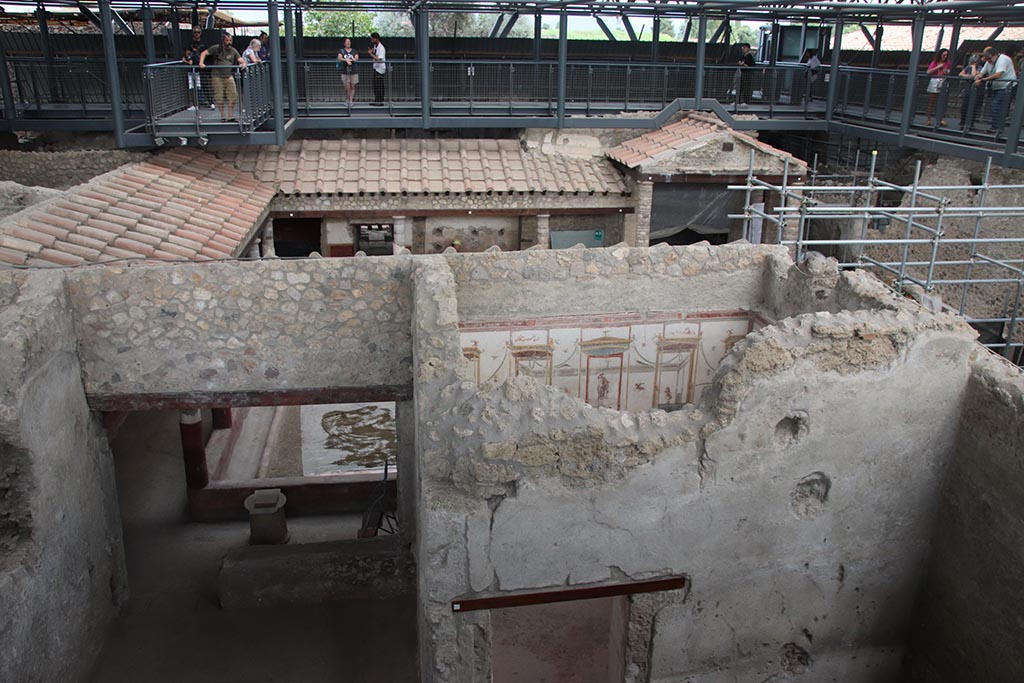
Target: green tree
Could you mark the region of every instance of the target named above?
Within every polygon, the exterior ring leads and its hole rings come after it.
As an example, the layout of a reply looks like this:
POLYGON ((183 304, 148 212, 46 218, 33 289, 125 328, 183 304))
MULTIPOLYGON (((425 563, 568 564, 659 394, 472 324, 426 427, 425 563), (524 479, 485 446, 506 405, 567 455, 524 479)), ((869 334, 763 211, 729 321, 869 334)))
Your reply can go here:
MULTIPOLYGON (((758 30, 737 22, 731 22, 730 26, 731 30, 729 42, 734 45, 740 43, 749 43, 752 47, 756 47, 760 41, 758 30)), ((711 38, 722 24, 722 20, 707 20, 707 39, 711 38)), ((689 38, 690 42, 697 42, 698 23, 694 19, 689 38)), ((680 22, 677 32, 677 39, 682 40, 685 35, 687 22, 680 22)))
POLYGON ((306 12, 304 19, 304 35, 318 37, 364 37, 374 30, 374 20, 375 16, 373 13, 353 11, 332 11, 313 10, 306 12))

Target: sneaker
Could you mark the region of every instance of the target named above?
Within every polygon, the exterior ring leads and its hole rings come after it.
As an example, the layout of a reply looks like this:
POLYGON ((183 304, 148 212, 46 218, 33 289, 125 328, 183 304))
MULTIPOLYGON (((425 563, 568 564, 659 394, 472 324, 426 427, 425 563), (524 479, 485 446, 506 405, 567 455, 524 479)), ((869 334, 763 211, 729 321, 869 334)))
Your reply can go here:
POLYGON ((216 109, 216 105, 213 103, 212 102, 209 106, 209 107, 211 110, 215 110, 216 109))
POLYGON ((189 106, 188 108, 187 106, 187 111, 195 111, 197 107, 193 106, 189 106))

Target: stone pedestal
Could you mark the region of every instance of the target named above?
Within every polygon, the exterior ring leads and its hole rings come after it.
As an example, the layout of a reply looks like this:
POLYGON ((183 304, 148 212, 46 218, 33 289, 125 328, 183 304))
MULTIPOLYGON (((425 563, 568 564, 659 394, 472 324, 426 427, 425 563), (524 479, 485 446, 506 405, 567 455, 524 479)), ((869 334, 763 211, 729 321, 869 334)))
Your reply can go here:
POLYGON ((244 507, 249 512, 250 530, 250 544, 282 544, 288 542, 289 536, 284 508, 287 499, 279 488, 257 490, 244 500, 244 507))

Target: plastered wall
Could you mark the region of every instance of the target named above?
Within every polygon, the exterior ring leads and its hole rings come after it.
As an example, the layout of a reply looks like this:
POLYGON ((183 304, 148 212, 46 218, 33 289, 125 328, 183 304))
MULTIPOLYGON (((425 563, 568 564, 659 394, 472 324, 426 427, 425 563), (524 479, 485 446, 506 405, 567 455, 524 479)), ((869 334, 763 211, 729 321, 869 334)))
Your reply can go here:
POLYGON ((104 641, 107 627, 126 591, 123 555, 112 459, 97 415, 89 412, 81 385, 71 310, 60 277, 49 271, 21 275, 0 271, 0 290, 17 290, 0 312, 0 326, 4 337, 0 346, 0 616, 0 680, 22 683, 84 680, 104 641))
POLYGON ((427 681, 479 681, 491 674, 489 612, 452 613, 451 601, 518 591, 627 582, 683 574, 691 581, 689 590, 631 597, 625 663, 627 681, 745 681, 809 673, 813 680, 874 681, 898 678, 917 585, 924 568, 942 474, 950 456, 974 345, 972 331, 956 318, 932 315, 914 303, 900 301, 863 274, 840 274, 825 261, 796 270, 774 251, 737 246, 726 249, 613 250, 576 252, 558 269, 558 254, 539 252, 511 255, 521 261, 515 269, 485 255, 422 262, 417 274, 414 340, 418 426, 421 668, 427 681), (703 402, 678 412, 625 413, 593 406, 528 377, 488 390, 478 388, 468 363, 453 372, 462 350, 450 324, 461 317, 497 313, 498 292, 509 293, 525 315, 550 311, 538 280, 565 311, 614 312, 672 299, 697 308, 719 296, 750 309, 760 306, 784 318, 740 340, 722 363, 703 402), (588 268, 597 261, 611 285, 591 281, 588 268), (831 313, 853 303, 862 311, 831 313), (672 265, 690 277, 664 273, 672 265))

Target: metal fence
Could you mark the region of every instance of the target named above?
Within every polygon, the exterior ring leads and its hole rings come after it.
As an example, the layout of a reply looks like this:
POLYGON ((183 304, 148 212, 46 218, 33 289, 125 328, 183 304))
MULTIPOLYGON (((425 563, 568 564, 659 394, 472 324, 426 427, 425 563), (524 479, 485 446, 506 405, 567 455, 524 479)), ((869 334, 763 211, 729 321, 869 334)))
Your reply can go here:
MULTIPOLYGON (((108 115, 111 99, 109 81, 104 60, 100 58, 63 57, 46 60, 42 58, 8 58, 8 68, 15 108, 22 112, 40 113, 45 111, 76 115, 85 118, 101 118, 108 115)), ((122 108, 141 108, 146 100, 142 76, 143 61, 127 59, 118 61, 122 108)))
POLYGON ((266 63, 250 65, 246 67, 224 66, 207 66, 201 69, 178 62, 148 65, 144 69, 148 131, 155 136, 176 136, 187 137, 202 136, 211 131, 227 131, 251 133, 272 117, 273 100, 270 65, 266 63))
POLYGON ((1024 185, 992 185, 990 159, 979 185, 925 185, 920 182, 922 162, 918 161, 912 185, 895 185, 876 176, 876 155, 871 155, 866 175, 857 183, 856 176, 819 178, 813 169, 806 184, 788 184, 788 161, 782 184, 767 183, 753 176, 753 154, 746 184, 729 187, 746 193, 744 213, 730 216, 744 221, 744 237, 757 239, 759 231, 764 241, 790 246, 799 261, 807 251, 817 251, 839 259, 841 267, 870 269, 899 293, 914 285, 927 294, 941 296, 942 310, 962 315, 983 334, 983 344, 1020 363, 1024 344, 1024 239, 1017 227, 1024 218, 1024 205, 1004 205, 1024 192, 1024 185), (955 203, 965 196, 977 197, 974 203, 955 203), (1002 207, 993 199, 1002 198, 1002 207))

